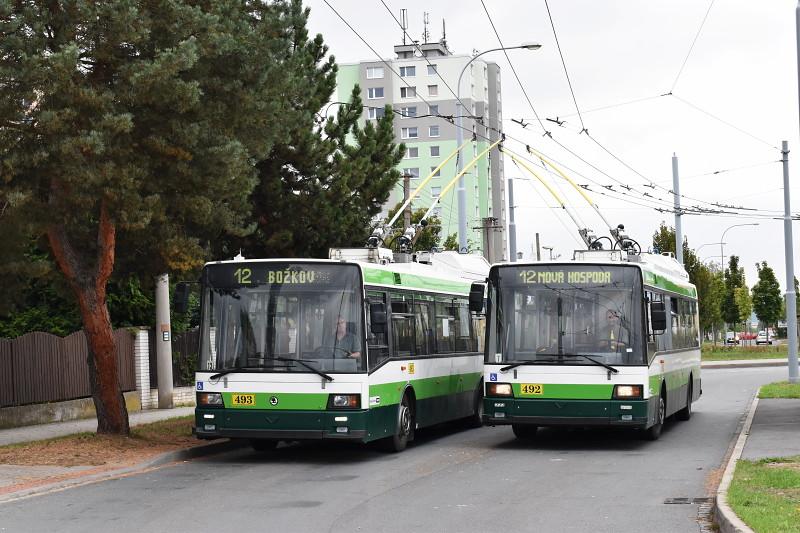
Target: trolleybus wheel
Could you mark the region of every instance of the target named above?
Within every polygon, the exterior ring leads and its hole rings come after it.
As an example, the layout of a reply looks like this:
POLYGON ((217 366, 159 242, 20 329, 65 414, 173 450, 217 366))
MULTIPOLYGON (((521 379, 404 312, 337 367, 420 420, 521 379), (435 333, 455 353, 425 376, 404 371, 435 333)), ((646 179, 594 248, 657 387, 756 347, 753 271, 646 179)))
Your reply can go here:
POLYGON ((512 430, 516 438, 522 440, 529 440, 535 438, 539 426, 534 425, 524 424, 512 424, 512 430))
POLYGON ((408 394, 404 394, 398 410, 398 417, 395 432, 391 437, 385 439, 385 448, 391 452, 401 452, 406 448, 408 441, 413 438, 414 424, 414 414, 410 399, 408 394))
POLYGON ((273 450, 277 447, 278 441, 273 439, 251 439, 250 442, 252 448, 256 451, 261 452, 265 452, 273 450))
POLYGON ((468 417, 467 422, 468 427, 474 428, 481 427, 483 424, 484 405, 483 388, 483 383, 481 382, 475 392, 474 399, 473 414, 468 417))
POLYGON ((664 421, 666 417, 666 404, 663 389, 659 396, 656 417, 656 423, 645 430, 645 437, 649 440, 653 441, 658 440, 662 432, 664 421))
POLYGON ((691 375, 690 378, 687 389, 687 401, 686 406, 675 414, 676 419, 680 421, 687 421, 691 418, 692 414, 692 406, 691 408, 693 393, 693 385, 691 375))

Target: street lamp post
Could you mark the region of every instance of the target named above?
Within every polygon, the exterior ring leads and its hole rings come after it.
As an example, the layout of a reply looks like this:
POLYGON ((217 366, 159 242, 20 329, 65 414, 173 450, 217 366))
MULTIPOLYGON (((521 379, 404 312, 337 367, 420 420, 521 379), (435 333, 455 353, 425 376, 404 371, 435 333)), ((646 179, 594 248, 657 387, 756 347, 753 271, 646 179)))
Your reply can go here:
MULTIPOLYGON (((719 243, 721 252, 720 255, 720 266, 724 278, 724 269, 725 271, 724 262, 724 235, 731 229, 736 227, 751 226, 758 226, 760 223, 745 223, 743 224, 738 224, 732 225, 725 229, 723 232, 719 243)), ((723 338, 723 345, 727 340, 727 323, 724 319, 723 322, 725 325, 725 335, 723 338)))
MULTIPOLYGON (((518 46, 496 48, 488 50, 476 55, 465 64, 458 78, 456 95, 457 145, 460 148, 463 142, 462 116, 464 112, 460 97, 461 82, 463 75, 466 70, 477 58, 488 53, 503 50, 523 49, 530 50, 537 50, 542 46, 537 43, 526 43, 518 46)), ((459 241, 459 252, 464 253, 468 252, 467 229, 466 196, 464 177, 462 176, 459 180, 457 188, 459 223, 458 235, 459 241)), ((460 150, 457 156, 457 174, 463 169, 463 159, 460 150)))

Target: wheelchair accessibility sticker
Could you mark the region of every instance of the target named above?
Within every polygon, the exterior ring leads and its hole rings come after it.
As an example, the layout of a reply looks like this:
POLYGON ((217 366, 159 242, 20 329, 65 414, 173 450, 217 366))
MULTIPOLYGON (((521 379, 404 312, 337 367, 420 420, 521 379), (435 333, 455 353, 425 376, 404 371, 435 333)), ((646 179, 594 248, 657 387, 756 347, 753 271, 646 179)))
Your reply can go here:
POLYGON ((490 373, 490 381, 495 382, 497 381, 497 374, 495 373, 490 373))

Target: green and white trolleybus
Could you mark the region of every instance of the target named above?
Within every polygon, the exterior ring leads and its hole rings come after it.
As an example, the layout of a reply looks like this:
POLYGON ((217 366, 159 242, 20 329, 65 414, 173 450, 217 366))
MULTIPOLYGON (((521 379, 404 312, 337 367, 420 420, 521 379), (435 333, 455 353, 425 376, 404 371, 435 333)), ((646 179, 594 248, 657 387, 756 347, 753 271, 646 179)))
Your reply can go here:
POLYGON ((481 422, 484 317, 469 310, 470 283, 487 277, 489 266, 482 257, 451 252, 402 254, 406 262, 393 262, 393 253, 385 248, 331 249, 330 260, 279 259, 222 261, 205 264, 201 279, 201 334, 196 382, 197 396, 195 434, 202 439, 223 437, 249 439, 257 450, 270 449, 280 440, 339 439, 367 442, 382 439, 391 450, 402 450, 418 428, 460 418, 481 422))
MULTIPOLYGON (((649 438, 658 439, 665 419, 670 416, 686 421, 691 415, 691 404, 701 395, 700 348, 697 293, 683 268, 671 254, 628 253, 618 250, 575 251, 574 261, 492 265, 488 280, 487 339, 484 377, 486 386, 484 422, 489 425, 511 425, 517 438, 533 438, 539 426, 618 426, 642 429, 649 438)), ((475 284, 470 300, 472 310, 482 309, 483 285, 475 284)))

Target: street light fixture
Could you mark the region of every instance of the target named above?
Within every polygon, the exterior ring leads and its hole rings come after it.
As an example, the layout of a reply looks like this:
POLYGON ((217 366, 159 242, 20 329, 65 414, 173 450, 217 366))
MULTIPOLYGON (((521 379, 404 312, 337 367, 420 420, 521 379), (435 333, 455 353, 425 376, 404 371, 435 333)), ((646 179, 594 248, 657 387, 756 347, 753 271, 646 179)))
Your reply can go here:
MULTIPOLYGON (((725 269, 724 264, 724 235, 731 229, 736 227, 751 226, 756 226, 761 225, 758 223, 746 223, 742 224, 738 224, 732 225, 725 229, 723 232, 719 242, 721 251, 720 258, 720 267, 724 279, 724 273, 725 269)), ((725 334, 723 338, 723 343, 727 342, 727 322, 723 321, 725 325, 725 334)), ((735 337, 735 331, 734 334, 735 337)))
MULTIPOLYGON (((467 62, 460 73, 458 78, 456 95, 457 135, 457 147, 461 147, 463 140, 462 117, 464 110, 461 104, 460 93, 462 77, 467 68, 477 59, 482 56, 491 52, 506 50, 522 49, 529 50, 537 50, 542 47, 540 43, 528 42, 517 46, 493 48, 476 55, 467 62)), ((468 249, 467 238, 466 189, 463 175, 459 180, 457 188, 458 208, 459 217, 458 220, 459 226, 458 230, 459 246, 459 252, 466 253, 468 249)), ((460 173, 463 168, 463 160, 460 148, 457 158, 457 173, 460 173)))

